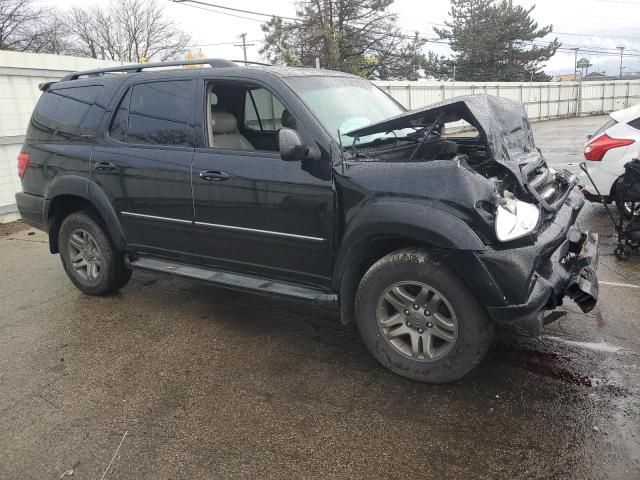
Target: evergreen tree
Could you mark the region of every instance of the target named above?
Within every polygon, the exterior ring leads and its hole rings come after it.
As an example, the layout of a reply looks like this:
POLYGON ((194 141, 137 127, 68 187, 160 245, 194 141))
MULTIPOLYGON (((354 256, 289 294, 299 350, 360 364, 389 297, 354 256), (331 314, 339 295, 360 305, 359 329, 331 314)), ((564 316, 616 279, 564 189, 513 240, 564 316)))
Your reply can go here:
POLYGON ((540 39, 553 31, 552 25, 541 27, 530 17, 535 7, 526 8, 513 4, 512 0, 451 0, 450 20, 445 23, 447 28, 433 28, 439 37, 449 41, 454 54, 450 62, 439 63, 440 67, 452 74, 453 65, 456 65, 456 80, 471 81, 549 81, 550 77, 542 71, 545 62, 554 55, 560 45, 557 39, 547 43, 540 39))
POLYGON ((265 36, 265 44, 260 53, 276 64, 314 66, 315 58, 319 58, 322 67, 348 72, 368 78, 397 79, 415 79, 427 61, 422 48, 425 42, 418 35, 410 36, 403 34, 397 24, 397 16, 387 11, 393 0, 313 0, 301 3, 301 9, 297 11, 297 21, 287 21, 275 16, 261 26, 265 36))

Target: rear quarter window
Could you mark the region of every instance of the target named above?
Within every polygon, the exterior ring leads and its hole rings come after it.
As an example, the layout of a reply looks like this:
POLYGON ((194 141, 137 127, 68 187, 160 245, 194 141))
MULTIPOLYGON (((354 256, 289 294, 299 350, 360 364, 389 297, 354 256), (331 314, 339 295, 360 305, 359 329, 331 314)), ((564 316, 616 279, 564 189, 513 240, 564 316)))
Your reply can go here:
POLYGON ((628 122, 628 125, 635 129, 640 130, 640 117, 628 122))
POLYGON ((66 140, 80 135, 95 134, 105 109, 95 104, 103 89, 102 85, 52 89, 43 93, 33 113, 27 133, 27 138, 41 140, 66 140))
POLYGON ((608 129, 617 124, 618 122, 612 118, 609 118, 607 122, 606 122, 597 130, 592 134, 590 138, 594 138, 598 136, 604 132, 608 129))

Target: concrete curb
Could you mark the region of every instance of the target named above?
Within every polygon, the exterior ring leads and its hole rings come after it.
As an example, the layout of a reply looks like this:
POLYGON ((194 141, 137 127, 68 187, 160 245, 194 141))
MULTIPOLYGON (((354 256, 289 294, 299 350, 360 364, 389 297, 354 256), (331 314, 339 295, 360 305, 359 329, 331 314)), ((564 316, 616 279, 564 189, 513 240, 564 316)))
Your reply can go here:
POLYGON ((15 204, 0 207, 0 224, 4 224, 13 222, 19 220, 21 217, 15 204))

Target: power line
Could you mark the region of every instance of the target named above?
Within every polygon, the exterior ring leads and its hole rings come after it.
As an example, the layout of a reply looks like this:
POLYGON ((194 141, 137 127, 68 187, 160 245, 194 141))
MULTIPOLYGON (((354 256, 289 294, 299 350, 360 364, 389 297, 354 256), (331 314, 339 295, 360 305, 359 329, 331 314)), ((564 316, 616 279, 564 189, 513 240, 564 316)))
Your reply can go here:
MULTIPOLYGON (((221 42, 211 43, 195 44, 187 45, 186 48, 199 47, 217 46, 226 45, 233 45, 237 43, 237 41, 231 41, 227 42, 221 42)), ((247 42, 262 42, 265 40, 247 40, 247 42)))
POLYGON ((214 7, 219 9, 228 10, 236 12, 249 14, 259 16, 270 18, 276 16, 285 19, 295 21, 301 21, 297 18, 284 16, 249 10, 230 7, 197 0, 171 0, 175 3, 184 4, 190 5, 191 3, 210 7, 214 7))
POLYGON ((260 19, 252 18, 231 13, 211 8, 206 8, 202 6, 197 5, 193 5, 189 3, 183 3, 183 0, 170 0, 176 3, 181 4, 190 7, 205 11, 217 13, 228 16, 236 18, 244 19, 256 22, 263 23, 264 21, 260 19))

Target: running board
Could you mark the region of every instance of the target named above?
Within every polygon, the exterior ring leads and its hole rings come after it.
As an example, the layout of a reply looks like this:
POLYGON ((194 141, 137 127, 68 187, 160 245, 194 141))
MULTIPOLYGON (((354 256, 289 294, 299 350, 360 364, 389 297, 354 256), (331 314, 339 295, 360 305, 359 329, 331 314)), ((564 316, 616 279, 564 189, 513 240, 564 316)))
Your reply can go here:
POLYGON ((129 268, 139 269, 161 273, 175 275, 189 279, 205 282, 212 285, 230 289, 283 298, 319 304, 328 307, 337 307, 337 295, 314 288, 270 280, 258 277, 195 266, 182 264, 161 259, 146 257, 138 257, 134 259, 127 258, 126 263, 129 268))

